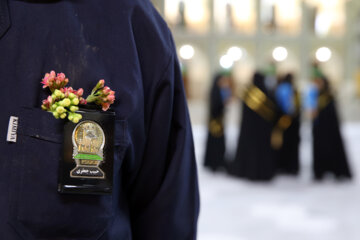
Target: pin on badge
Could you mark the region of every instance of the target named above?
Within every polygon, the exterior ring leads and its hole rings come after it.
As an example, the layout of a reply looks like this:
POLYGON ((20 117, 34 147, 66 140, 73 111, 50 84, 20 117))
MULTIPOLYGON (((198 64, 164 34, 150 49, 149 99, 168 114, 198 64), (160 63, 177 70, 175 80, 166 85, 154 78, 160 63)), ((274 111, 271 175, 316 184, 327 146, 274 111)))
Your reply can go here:
POLYGON ((100 166, 104 159, 103 153, 103 149, 105 144, 105 135, 103 129, 96 122, 90 121, 83 121, 76 126, 74 130, 72 135, 73 151, 73 158, 76 162, 76 166, 70 173, 71 178, 84 178, 105 179, 105 173, 101 170, 100 166))

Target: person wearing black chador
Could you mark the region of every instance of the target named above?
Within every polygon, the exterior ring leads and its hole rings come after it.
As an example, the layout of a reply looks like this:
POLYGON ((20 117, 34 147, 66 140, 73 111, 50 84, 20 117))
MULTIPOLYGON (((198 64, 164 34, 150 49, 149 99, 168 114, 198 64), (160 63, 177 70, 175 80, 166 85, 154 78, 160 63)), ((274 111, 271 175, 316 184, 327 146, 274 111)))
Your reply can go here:
POLYGON ((224 155, 225 153, 225 146, 224 123, 224 113, 225 107, 232 95, 231 86, 231 78, 228 74, 224 74, 220 73, 215 76, 212 87, 210 93, 210 105, 209 114, 208 133, 206 147, 204 166, 209 168, 214 171, 221 167, 225 167, 224 155))
POLYGON ((275 92, 276 101, 279 108, 281 116, 278 121, 276 128, 282 136, 277 146, 278 150, 277 155, 277 168, 279 173, 297 175, 299 170, 299 148, 300 136, 299 132, 300 126, 300 110, 299 97, 298 93, 295 89, 293 83, 293 75, 289 73, 284 77, 280 80, 275 92))
POLYGON ((255 181, 266 181, 272 179, 276 173, 275 152, 271 145, 271 140, 273 129, 277 119, 277 112, 273 97, 271 97, 265 86, 264 77, 260 72, 255 72, 253 79, 253 83, 246 91, 242 98, 243 100, 243 111, 237 150, 235 159, 229 166, 228 170, 231 175, 255 181))
POLYGON ((325 174, 331 173, 338 179, 351 179, 352 175, 349 167, 343 142, 340 131, 339 120, 337 114, 335 99, 330 90, 329 83, 326 77, 322 75, 314 77, 314 85, 310 90, 308 96, 308 109, 312 109, 313 123, 313 171, 315 180, 321 180, 325 174))

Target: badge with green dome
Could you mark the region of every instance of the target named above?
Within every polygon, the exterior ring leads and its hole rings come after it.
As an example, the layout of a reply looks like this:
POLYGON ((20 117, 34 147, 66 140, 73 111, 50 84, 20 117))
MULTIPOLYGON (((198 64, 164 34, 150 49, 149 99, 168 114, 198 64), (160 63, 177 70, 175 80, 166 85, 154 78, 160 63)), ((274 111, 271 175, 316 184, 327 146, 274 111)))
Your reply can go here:
POLYGON ((105 143, 105 135, 102 128, 96 122, 92 121, 83 121, 74 128, 72 136, 73 150, 73 158, 76 162, 76 166, 70 173, 71 178, 85 178, 104 179, 106 174, 98 167, 104 159, 103 154, 103 150, 105 143))

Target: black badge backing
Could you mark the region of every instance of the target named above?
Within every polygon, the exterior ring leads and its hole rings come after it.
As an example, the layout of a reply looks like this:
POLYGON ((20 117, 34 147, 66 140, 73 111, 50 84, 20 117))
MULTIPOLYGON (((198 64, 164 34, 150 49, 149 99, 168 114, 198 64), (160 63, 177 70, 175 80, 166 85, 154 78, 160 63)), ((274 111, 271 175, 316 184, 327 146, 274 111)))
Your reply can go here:
POLYGON ((83 194, 90 194, 103 195, 112 193, 113 179, 114 131, 115 113, 88 109, 81 109, 77 112, 82 114, 82 118, 80 122, 76 124, 69 121, 64 125, 64 140, 63 151, 64 157, 60 164, 58 190, 60 193, 83 194))

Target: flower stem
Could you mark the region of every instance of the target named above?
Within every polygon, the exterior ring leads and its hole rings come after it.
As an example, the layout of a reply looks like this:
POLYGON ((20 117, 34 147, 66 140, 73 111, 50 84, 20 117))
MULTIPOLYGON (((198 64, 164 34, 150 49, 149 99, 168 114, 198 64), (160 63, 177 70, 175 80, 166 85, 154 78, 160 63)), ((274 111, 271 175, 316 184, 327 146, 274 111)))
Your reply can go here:
POLYGON ((94 95, 93 94, 89 95, 86 99, 86 101, 90 103, 90 102, 94 102, 95 101, 97 97, 94 95))

